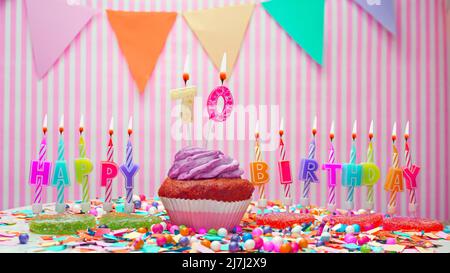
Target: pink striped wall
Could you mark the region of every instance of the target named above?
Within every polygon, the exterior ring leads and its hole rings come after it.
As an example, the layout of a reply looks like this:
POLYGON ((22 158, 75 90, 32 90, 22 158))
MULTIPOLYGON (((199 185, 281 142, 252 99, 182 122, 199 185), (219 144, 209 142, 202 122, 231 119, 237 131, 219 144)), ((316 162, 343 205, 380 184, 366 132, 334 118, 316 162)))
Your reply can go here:
MULTIPOLYGON (((310 128, 314 115, 318 116, 319 127, 317 156, 321 163, 327 160, 329 127, 332 120, 336 121, 336 155, 338 160, 347 161, 349 156, 351 127, 354 119, 358 119, 358 161, 364 161, 367 144, 366 132, 373 118, 375 127, 375 159, 385 177, 391 158, 390 132, 394 121, 399 125, 401 134, 407 120, 411 120, 411 145, 413 161, 422 167, 417 195, 420 215, 450 220, 448 194, 449 159, 448 132, 449 22, 444 0, 396 0, 398 35, 394 38, 350 0, 327 0, 326 7, 324 66, 319 68, 279 27, 258 4, 249 26, 248 32, 232 77, 228 83, 239 105, 280 105, 280 115, 285 116, 287 153, 296 171, 301 157, 305 156, 310 138, 310 128)), ((174 104, 168 99, 167 90, 181 85, 180 74, 185 56, 189 53, 192 59, 192 83, 197 85, 205 103, 208 93, 217 83, 215 70, 200 45, 179 15, 145 93, 141 94, 136 89, 104 13, 97 16, 75 40, 45 78, 39 82, 34 73, 30 42, 23 0, 0 1, 0 114, 0 180, 0 210, 30 203, 32 192, 27 182, 29 163, 36 155, 40 138, 40 125, 45 112, 49 115, 49 158, 56 159, 57 126, 61 113, 66 116, 66 149, 69 162, 77 153, 77 129, 80 113, 86 116, 86 137, 89 156, 96 162, 106 157, 107 128, 111 115, 115 116, 117 132, 114 139, 116 161, 123 161, 128 117, 133 114, 136 130, 134 137, 135 159, 142 167, 136 178, 138 191, 150 196, 155 194, 170 165, 174 153, 189 142, 171 139, 171 125, 176 119, 169 114, 174 104)), ((169 1, 82 0, 81 4, 100 9, 106 8, 137 11, 152 10, 182 11, 248 2, 247 0, 169 1)), ((246 167, 253 158, 253 142, 247 139, 214 141, 212 146, 232 155, 246 167)), ((272 180, 266 190, 270 198, 279 198, 282 191, 277 183, 275 168, 278 151, 263 153, 263 158, 270 164, 272 180)), ((326 201, 325 173, 320 173, 321 184, 312 186, 312 202, 323 206, 326 201)), ((387 197, 380 182, 376 187, 376 209, 385 212, 387 197)), ((95 170, 90 180, 93 195, 102 196, 103 191, 98 185, 98 174, 95 170)), ((76 184, 65 191, 70 199, 80 198, 80 188, 76 184)), ((403 215, 407 213, 407 194, 402 192, 398 208, 403 215)), ((361 207, 366 192, 363 188, 356 191, 356 206, 361 207)), ((123 194, 123 178, 115 181, 114 196, 123 194)), ((298 201, 303 185, 296 181, 291 188, 298 201)), ((48 189, 43 201, 55 201, 55 189, 48 189)), ((345 190, 338 187, 337 195, 338 205, 344 204, 345 190)), ((252 134, 252 126, 247 126, 246 135, 252 134)), ((402 139, 398 144, 401 149, 405 143, 402 139)))

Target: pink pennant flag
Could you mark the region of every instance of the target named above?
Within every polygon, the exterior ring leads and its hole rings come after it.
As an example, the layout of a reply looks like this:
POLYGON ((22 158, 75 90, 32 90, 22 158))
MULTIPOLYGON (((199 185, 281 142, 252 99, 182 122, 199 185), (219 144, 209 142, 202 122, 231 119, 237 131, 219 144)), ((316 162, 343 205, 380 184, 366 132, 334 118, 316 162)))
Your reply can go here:
POLYGON ((76 1, 56 0, 26 0, 26 5, 27 17, 32 44, 35 67, 36 72, 39 78, 42 78, 54 64, 72 41, 98 11, 90 8, 78 5, 76 1))

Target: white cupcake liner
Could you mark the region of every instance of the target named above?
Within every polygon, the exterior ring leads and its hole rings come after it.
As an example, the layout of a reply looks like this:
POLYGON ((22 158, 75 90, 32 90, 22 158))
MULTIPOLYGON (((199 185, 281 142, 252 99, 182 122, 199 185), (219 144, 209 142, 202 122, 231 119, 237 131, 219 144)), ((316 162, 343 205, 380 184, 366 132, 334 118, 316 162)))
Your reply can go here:
POLYGON ((251 201, 251 199, 240 201, 229 202, 203 199, 197 200, 161 197, 160 198, 173 224, 180 225, 185 225, 197 229, 202 228, 209 229, 213 228, 217 229, 222 227, 230 230, 235 226, 239 224, 251 201))

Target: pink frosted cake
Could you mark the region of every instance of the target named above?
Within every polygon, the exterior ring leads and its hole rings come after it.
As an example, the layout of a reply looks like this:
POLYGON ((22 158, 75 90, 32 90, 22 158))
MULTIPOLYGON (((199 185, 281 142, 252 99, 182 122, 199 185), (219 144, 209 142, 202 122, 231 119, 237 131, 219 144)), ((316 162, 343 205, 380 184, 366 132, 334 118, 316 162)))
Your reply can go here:
POLYGON ((185 147, 175 155, 175 159, 166 179, 161 186, 158 193, 173 223, 179 225, 183 224, 195 228, 218 228, 223 227, 230 229, 239 224, 250 202, 254 187, 248 180, 240 178, 244 171, 239 168, 238 162, 219 151, 213 151, 195 147, 185 147))

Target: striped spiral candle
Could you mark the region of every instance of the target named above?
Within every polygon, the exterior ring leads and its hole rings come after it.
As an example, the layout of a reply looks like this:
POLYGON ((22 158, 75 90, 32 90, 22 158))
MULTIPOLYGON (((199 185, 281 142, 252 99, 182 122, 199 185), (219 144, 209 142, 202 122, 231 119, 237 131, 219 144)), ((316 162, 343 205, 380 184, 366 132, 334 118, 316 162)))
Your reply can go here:
MULTIPOLYGON (((131 140, 129 139, 127 144, 126 151, 126 166, 129 171, 133 166, 133 146, 132 148, 131 140)), ((132 203, 133 191, 133 187, 128 185, 127 184, 126 191, 126 199, 128 204, 130 204, 132 203)))
MULTIPOLYGON (((260 147, 259 140, 259 136, 260 135, 256 134, 255 149, 255 160, 258 162, 262 161, 262 157, 260 147)), ((259 198, 261 199, 265 199, 265 186, 266 185, 262 184, 260 185, 259 186, 259 198)))
MULTIPOLYGON (((43 165, 46 160, 47 153, 47 149, 46 136, 44 131, 44 135, 43 138, 41 142, 39 153, 39 168, 42 169, 43 165)), ((36 188, 35 187, 34 198, 34 204, 40 204, 42 200, 42 187, 43 187, 42 183, 42 179, 37 179, 36 188)))
MULTIPOLYGON (((315 138, 312 138, 314 139, 310 142, 309 149, 308 158, 310 159, 314 159, 315 157, 316 146, 315 142, 315 138)), ((312 182, 307 179, 304 185, 303 198, 308 199, 309 199, 310 193, 311 183, 312 182)))
MULTIPOLYGON (((83 203, 87 203, 90 202, 89 197, 89 184, 88 177, 86 174, 82 179, 82 201, 83 203)), ((86 158, 86 147, 84 138, 82 134, 80 132, 79 147, 79 157, 82 158, 86 158)), ((81 130, 80 130, 81 132, 83 131, 81 130)))
MULTIPOLYGON (((112 193, 112 180, 108 178, 105 191, 105 201, 106 203, 110 203, 112 198, 111 199, 112 193)), ((113 161, 113 157, 114 151, 112 139, 112 134, 110 134, 110 137, 108 145, 107 156, 107 161, 111 162, 113 161)))
MULTIPOLYGON (((353 140, 350 153, 350 159, 349 164, 356 164, 356 147, 355 140, 353 140)), ((355 187, 353 185, 349 185, 347 193, 346 201, 353 204, 354 196, 354 191, 355 187)))
MULTIPOLYGON (((329 206, 335 206, 336 204, 336 197, 335 186, 330 186, 329 189, 328 202, 329 206)), ((331 143, 328 160, 329 163, 335 163, 335 152, 333 144, 331 143)))
MULTIPOLYGON (((373 185, 371 185, 367 187, 367 193, 366 197, 367 201, 369 204, 373 204, 374 200, 374 189, 373 185)), ((367 153, 367 162, 373 163, 374 161, 374 156, 372 142, 373 141, 369 141, 367 153)))
MULTIPOLYGON (((406 167, 409 169, 413 168, 412 167, 412 162, 411 155, 408 143, 407 141, 405 144, 405 155, 406 167)), ((416 204, 416 197, 415 188, 411 187, 411 188, 409 191, 409 202, 411 206, 409 207, 414 207, 416 204)), ((413 213, 416 211, 411 211, 409 212, 413 213)))
MULTIPOLYGON (((64 185, 63 181, 60 181, 57 186, 57 203, 59 204, 63 204, 64 202, 64 185)), ((58 145, 58 160, 59 160, 63 161, 64 159, 65 148, 64 145, 63 136, 61 132, 58 145)))
MULTIPOLYGON (((286 153, 284 145, 283 138, 282 140, 283 133, 280 133, 280 142, 279 147, 280 153, 279 157, 280 161, 284 161, 286 158, 286 153)), ((284 192, 285 198, 290 198, 290 183, 286 184, 284 184, 284 192)))
MULTIPOLYGON (((398 193, 397 189, 394 189, 391 193, 391 195, 389 201, 389 207, 395 210, 395 209, 397 205, 397 193, 398 193)), ((399 162, 398 151, 394 142, 393 147, 393 149, 392 164, 394 168, 399 168, 399 162)))

